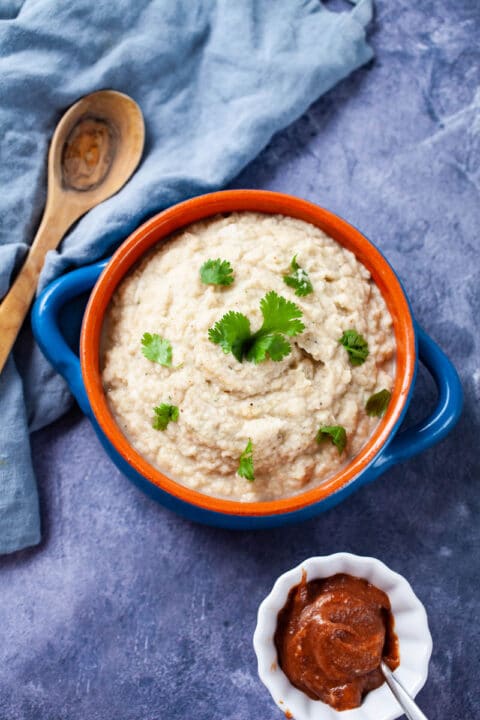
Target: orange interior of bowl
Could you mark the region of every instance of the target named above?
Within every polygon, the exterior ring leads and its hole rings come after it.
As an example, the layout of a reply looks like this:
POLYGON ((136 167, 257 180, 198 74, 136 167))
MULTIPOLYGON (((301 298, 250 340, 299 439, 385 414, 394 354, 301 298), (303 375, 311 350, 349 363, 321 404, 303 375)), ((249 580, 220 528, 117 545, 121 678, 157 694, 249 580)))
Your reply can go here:
POLYGON ((232 190, 204 195, 176 205, 152 218, 134 232, 119 248, 102 274, 92 293, 84 316, 80 345, 80 354, 83 377, 88 397, 94 414, 102 430, 119 453, 141 475, 168 493, 191 504, 224 514, 261 516, 295 511, 324 499, 350 482, 370 463, 386 441, 400 416, 414 376, 415 364, 415 339, 412 319, 408 303, 396 275, 381 254, 359 231, 337 216, 313 204, 295 197, 267 191, 253 190, 232 190), (122 433, 111 412, 102 385, 99 351, 104 315, 113 293, 130 268, 153 246, 188 224, 222 212, 249 211, 288 215, 313 224, 352 252, 367 267, 384 298, 392 318, 396 342, 396 375, 391 400, 385 415, 374 433, 358 455, 346 466, 315 488, 291 497, 272 501, 247 503, 213 497, 193 490, 170 479, 153 466, 133 448, 122 433))

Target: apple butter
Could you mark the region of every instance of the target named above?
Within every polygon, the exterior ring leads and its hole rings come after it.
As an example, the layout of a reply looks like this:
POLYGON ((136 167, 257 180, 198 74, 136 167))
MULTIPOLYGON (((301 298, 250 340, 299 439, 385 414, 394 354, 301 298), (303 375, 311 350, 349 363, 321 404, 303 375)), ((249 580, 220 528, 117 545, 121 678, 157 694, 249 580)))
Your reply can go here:
POLYGON ((381 685, 384 679, 379 666, 382 658, 393 671, 399 664, 399 649, 390 602, 387 594, 364 579, 345 574, 339 574, 323 579, 315 579, 308 582, 304 571, 301 583, 290 590, 286 604, 278 614, 277 626, 274 638, 280 666, 292 684, 311 698, 327 703, 337 710, 344 710, 358 707, 367 693, 381 685))

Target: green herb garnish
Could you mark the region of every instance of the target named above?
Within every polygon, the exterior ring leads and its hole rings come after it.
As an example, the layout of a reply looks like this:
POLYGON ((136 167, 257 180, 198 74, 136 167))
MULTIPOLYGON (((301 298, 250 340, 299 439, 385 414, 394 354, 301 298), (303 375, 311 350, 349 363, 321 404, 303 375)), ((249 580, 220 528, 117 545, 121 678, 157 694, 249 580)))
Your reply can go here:
POLYGON ((221 346, 225 354, 231 353, 241 362, 242 362, 246 345, 251 337, 250 322, 246 316, 238 312, 230 311, 223 316, 213 327, 209 329, 208 334, 210 341, 221 346))
POLYGON ((152 426, 154 429, 164 431, 170 422, 177 422, 179 417, 179 410, 177 406, 163 403, 159 406, 153 408, 155 414, 153 419, 152 426))
POLYGON ((274 291, 269 291, 260 302, 260 308, 263 318, 263 323, 260 329, 252 334, 249 319, 242 313, 231 311, 224 315, 208 332, 210 341, 221 346, 226 355, 231 352, 240 363, 244 358, 255 363, 263 362, 268 356, 275 361, 280 361, 291 352, 291 345, 284 336, 294 337, 304 330, 304 325, 300 318, 303 314, 299 307, 294 303, 285 299, 274 291))
POLYGON ((368 400, 366 404, 366 411, 369 416, 375 416, 380 417, 384 415, 388 406, 391 397, 391 393, 388 389, 383 389, 378 392, 372 395, 368 400))
POLYGON ((292 260, 290 266, 292 272, 288 275, 284 275, 283 279, 286 285, 295 289, 295 295, 302 297, 307 295, 313 292, 313 286, 306 271, 298 265, 295 254, 292 260))
POLYGON ((342 426, 321 426, 318 431, 316 436, 316 440, 319 444, 329 438, 333 444, 337 447, 339 454, 341 454, 345 448, 347 440, 346 429, 342 426))
POLYGON ((344 331, 342 337, 337 341, 344 346, 349 355, 350 363, 355 366, 360 365, 364 363, 369 353, 368 344, 364 337, 355 330, 353 329, 344 331))
POLYGON ((237 472, 239 476, 244 478, 251 482, 255 480, 254 474, 253 453, 253 445, 251 439, 249 439, 245 449, 240 456, 239 465, 237 472))
POLYGON ((234 281, 233 270, 229 262, 219 258, 215 260, 209 259, 200 267, 200 276, 203 283, 216 285, 227 286, 231 285, 234 281))
POLYGON ((141 341, 143 354, 146 358, 163 366, 168 367, 172 366, 172 347, 170 342, 157 334, 152 334, 145 332, 141 341))

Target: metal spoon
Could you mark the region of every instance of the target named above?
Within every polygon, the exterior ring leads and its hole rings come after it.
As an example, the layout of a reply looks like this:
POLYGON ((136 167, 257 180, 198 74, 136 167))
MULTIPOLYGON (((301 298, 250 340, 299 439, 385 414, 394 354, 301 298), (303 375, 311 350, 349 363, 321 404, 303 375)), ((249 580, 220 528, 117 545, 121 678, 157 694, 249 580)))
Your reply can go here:
POLYGON ((401 684, 387 665, 382 660, 381 665, 381 670, 387 684, 402 708, 406 717, 410 720, 427 720, 427 718, 401 684))
POLYGON ((142 113, 138 105, 128 96, 111 89, 90 94, 82 98, 67 111, 58 124, 51 142, 48 159, 48 188, 46 205, 41 222, 24 264, 9 291, 0 305, 0 373, 3 368, 34 296, 42 266, 47 252, 57 248, 64 235, 74 222, 89 210, 119 191, 132 175, 141 158, 145 133, 142 113))

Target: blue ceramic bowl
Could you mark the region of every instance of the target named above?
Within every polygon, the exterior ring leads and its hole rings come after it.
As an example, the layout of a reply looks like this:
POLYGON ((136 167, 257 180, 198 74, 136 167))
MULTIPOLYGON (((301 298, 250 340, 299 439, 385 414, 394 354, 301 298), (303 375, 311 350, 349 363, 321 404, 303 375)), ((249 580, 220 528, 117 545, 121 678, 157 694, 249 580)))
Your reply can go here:
POLYGON ((439 347, 416 323, 399 279, 378 249, 353 227, 340 218, 317 206, 294 197, 265 191, 227 191, 198 197, 164 211, 150 220, 127 239, 112 258, 71 272, 51 284, 36 301, 32 313, 33 331, 42 351, 59 373, 65 378, 81 408, 91 421, 100 441, 117 467, 147 494, 170 509, 190 519, 211 525, 240 529, 267 528, 307 519, 335 505, 361 486, 373 480, 395 464, 409 459, 444 438, 457 422, 462 409, 462 388, 455 368, 439 347), (370 272, 385 300, 393 321, 396 343, 396 378, 388 410, 369 442, 346 467, 314 489, 291 497, 269 502, 243 503, 212 497, 192 490, 166 477, 139 455, 122 433, 111 413, 102 387, 99 357, 100 338, 105 310, 115 289, 134 264, 150 249, 177 230, 193 222, 219 213, 244 210, 290 215, 314 224, 354 253, 370 272), (401 424, 411 400, 419 360, 432 375, 438 391, 437 404, 431 415, 413 427, 399 432, 401 424), (83 317, 81 333, 79 319, 84 309, 87 292, 91 295, 83 317))

